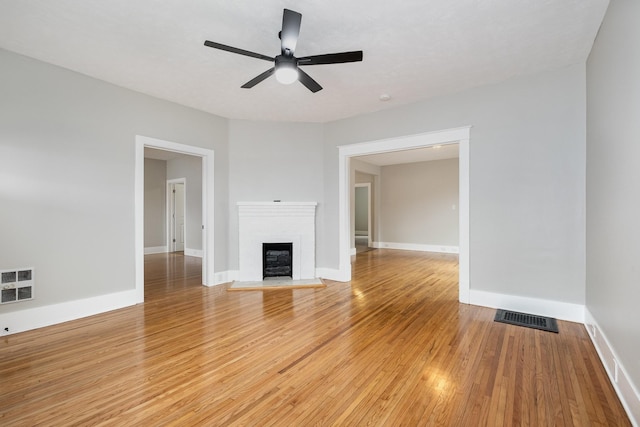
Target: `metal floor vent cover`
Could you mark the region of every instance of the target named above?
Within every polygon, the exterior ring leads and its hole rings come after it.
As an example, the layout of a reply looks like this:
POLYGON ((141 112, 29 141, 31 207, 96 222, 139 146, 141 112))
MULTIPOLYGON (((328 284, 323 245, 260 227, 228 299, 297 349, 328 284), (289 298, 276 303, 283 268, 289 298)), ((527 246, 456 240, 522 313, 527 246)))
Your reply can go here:
POLYGON ((559 333, 556 319, 554 318, 546 317, 523 313, 516 312, 500 309, 498 309, 495 316, 494 321, 509 324, 537 329, 557 333, 559 333))

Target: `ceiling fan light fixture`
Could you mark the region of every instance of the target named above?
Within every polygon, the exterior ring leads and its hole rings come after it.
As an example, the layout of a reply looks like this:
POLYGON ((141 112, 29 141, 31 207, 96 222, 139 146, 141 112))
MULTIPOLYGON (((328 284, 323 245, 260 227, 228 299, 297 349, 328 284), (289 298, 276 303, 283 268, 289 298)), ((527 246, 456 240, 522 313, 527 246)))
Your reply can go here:
POLYGON ((275 74, 277 81, 283 84, 290 84, 298 80, 298 76, 299 76, 297 68, 285 67, 281 67, 275 70, 275 74))
POLYGON ((291 57, 291 59, 281 55, 275 58, 275 74, 277 81, 283 84, 290 84, 298 80, 299 75, 295 58, 291 57))
POLYGON ((322 86, 305 72, 297 68, 300 66, 334 64, 363 61, 363 51, 355 51, 315 55, 298 58, 294 54, 299 35, 302 15, 297 12, 284 8, 282 28, 279 34, 281 41, 280 55, 273 57, 207 40, 204 42, 205 46, 237 54, 276 63, 272 67, 242 85, 242 89, 249 89, 275 74, 277 80, 283 84, 289 84, 298 81, 313 93, 322 90, 322 86))

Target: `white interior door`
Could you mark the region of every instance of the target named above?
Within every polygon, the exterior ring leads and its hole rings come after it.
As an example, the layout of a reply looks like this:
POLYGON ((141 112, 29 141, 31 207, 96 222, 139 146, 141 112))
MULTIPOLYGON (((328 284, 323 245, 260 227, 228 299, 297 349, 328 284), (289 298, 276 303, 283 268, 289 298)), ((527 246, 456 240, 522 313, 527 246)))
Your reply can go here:
POLYGON ((171 201, 170 205, 171 209, 170 217, 171 221, 171 234, 170 238, 171 240, 172 252, 179 251, 184 251, 185 245, 185 188, 184 183, 172 183, 170 189, 171 201))

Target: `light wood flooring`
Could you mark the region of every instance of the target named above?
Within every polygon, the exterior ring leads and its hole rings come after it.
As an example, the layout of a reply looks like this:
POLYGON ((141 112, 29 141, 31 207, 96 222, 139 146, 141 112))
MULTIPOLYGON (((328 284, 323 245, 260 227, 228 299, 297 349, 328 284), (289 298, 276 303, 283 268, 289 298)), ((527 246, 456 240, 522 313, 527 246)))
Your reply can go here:
POLYGON ((150 255, 145 258, 145 304, 2 338, 0 345, 0 426, 80 426, 91 425, 140 426, 252 425, 259 426, 420 426, 549 426, 630 425, 582 324, 559 321, 559 334, 492 322, 495 310, 457 303, 457 260, 455 256, 377 249, 357 255, 352 283, 329 282, 325 289, 227 292, 226 285, 209 288, 200 285, 200 259, 173 254, 150 255))

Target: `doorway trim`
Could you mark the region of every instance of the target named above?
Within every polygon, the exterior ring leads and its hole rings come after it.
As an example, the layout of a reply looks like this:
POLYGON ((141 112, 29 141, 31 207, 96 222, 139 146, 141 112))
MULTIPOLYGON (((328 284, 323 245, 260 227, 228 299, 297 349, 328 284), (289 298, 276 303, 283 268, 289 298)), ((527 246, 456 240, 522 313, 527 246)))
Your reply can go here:
MULTIPOLYGON (((372 238, 373 231, 372 233, 372 213, 371 190, 371 183, 367 182, 368 183, 358 183, 354 184, 354 188, 367 188, 367 212, 368 242, 367 240, 368 247, 372 247, 373 243, 372 238)), ((354 229, 354 240, 356 236, 354 229)))
POLYGON ((184 222, 184 249, 187 249, 187 235, 186 231, 187 227, 186 202, 187 187, 186 182, 186 178, 179 178, 175 179, 171 179, 167 180, 166 190, 167 194, 166 199, 166 206, 167 244, 168 252, 176 252, 175 244, 172 240, 172 236, 175 236, 175 225, 172 218, 172 212, 174 211, 175 207, 173 199, 172 190, 174 184, 183 184, 184 188, 183 207, 185 215, 184 222))
POLYGON ((339 154, 339 276, 341 281, 351 281, 350 232, 350 196, 352 187, 350 173, 350 161, 351 157, 397 151, 401 151, 453 143, 459 143, 459 301, 463 303, 469 303, 470 295, 469 256, 469 159, 470 126, 432 132, 346 145, 338 146, 339 154))
POLYGON ((202 269, 202 280, 204 285, 211 286, 215 284, 214 277, 214 150, 172 142, 144 136, 136 135, 135 140, 135 187, 134 191, 135 205, 135 288, 138 302, 144 302, 144 148, 148 147, 183 154, 201 157, 202 161, 202 244, 203 248, 202 269))

